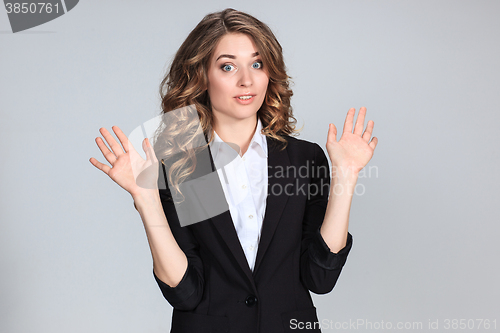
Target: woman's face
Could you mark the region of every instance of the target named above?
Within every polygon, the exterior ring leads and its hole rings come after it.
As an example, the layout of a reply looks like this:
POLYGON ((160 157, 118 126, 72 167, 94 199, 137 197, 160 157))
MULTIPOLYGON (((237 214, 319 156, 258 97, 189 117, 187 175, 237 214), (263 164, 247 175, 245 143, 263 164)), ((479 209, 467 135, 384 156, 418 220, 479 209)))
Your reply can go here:
POLYGON ((269 80, 268 73, 262 62, 252 38, 245 34, 239 33, 230 33, 222 37, 215 50, 209 65, 208 74, 208 91, 215 119, 219 122, 221 121, 227 124, 254 117, 262 105, 265 97, 269 80), (248 97, 238 98, 241 96, 246 96, 248 97))

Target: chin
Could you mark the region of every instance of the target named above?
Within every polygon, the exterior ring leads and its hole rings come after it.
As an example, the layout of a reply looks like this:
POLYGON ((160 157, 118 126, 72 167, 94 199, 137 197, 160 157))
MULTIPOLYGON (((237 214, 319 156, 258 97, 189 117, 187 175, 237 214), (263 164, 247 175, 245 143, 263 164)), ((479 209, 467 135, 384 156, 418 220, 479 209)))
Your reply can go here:
POLYGON ((225 112, 224 114, 230 117, 236 118, 239 119, 245 119, 256 115, 258 110, 258 109, 253 108, 249 107, 235 107, 237 108, 233 108, 230 112, 225 112))

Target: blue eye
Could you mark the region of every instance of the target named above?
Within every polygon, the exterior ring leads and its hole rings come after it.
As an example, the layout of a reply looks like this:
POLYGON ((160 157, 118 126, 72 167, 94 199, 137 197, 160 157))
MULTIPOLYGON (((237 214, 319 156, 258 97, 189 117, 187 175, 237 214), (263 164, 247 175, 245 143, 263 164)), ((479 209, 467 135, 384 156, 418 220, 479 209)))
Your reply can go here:
POLYGON ((223 64, 221 67, 222 70, 226 72, 231 71, 231 67, 233 67, 233 65, 229 64, 223 64))
POLYGON ((261 69, 263 67, 263 63, 260 61, 255 62, 252 66, 252 67, 256 69, 261 69), (258 66, 256 67, 255 65, 257 64, 258 66))

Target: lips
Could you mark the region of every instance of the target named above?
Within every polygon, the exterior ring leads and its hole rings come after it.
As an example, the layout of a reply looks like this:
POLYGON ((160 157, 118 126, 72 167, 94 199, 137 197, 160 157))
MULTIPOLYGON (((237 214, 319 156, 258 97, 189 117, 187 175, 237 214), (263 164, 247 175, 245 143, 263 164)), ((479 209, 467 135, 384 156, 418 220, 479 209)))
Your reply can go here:
POLYGON ((243 94, 235 96, 235 98, 244 97, 254 97, 255 95, 256 94, 246 93, 248 94, 243 94))
POLYGON ((254 99, 255 95, 253 94, 241 94, 243 95, 239 95, 235 97, 234 97, 237 102, 241 104, 246 105, 252 103, 254 99), (241 97, 243 98, 240 98, 241 97))

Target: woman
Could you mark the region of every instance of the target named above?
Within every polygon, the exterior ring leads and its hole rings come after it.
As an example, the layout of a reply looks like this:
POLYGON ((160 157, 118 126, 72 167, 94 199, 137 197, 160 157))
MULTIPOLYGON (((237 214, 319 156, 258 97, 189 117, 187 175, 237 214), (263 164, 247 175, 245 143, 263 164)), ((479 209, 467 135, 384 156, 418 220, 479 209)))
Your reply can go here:
MULTIPOLYGON (((369 161, 377 144, 375 136, 370 141, 374 123, 369 121, 363 133, 366 108, 361 108, 353 130, 355 108, 348 111, 341 139, 336 141, 337 128, 330 123, 326 147, 332 164, 331 183, 327 157, 317 144, 289 136, 295 133, 294 120, 290 104, 291 95, 280 44, 267 26, 250 15, 230 9, 206 16, 190 34, 177 53, 161 86, 162 106, 164 115, 193 104, 196 108, 202 131, 209 143, 197 149, 186 139, 175 141, 176 136, 163 140, 160 132, 154 149, 147 138, 142 142, 147 161, 141 158, 118 127, 112 127, 124 150, 104 128, 99 129, 110 146, 110 151, 100 137, 95 141, 111 167, 91 158, 90 162, 130 193, 144 224, 153 258, 153 274, 165 298, 174 307, 171 332, 286 332, 300 330, 320 332, 319 322, 309 291, 321 294, 330 292, 337 281, 352 244, 352 238, 348 231, 348 220, 351 200, 359 172, 369 161), (182 196, 181 183, 207 175, 197 167, 203 152, 209 152, 211 171, 216 172, 220 181, 219 193, 224 193, 228 208, 225 212, 184 227, 172 198, 182 196), (162 165, 159 181, 169 185, 164 189, 153 188, 158 172, 149 173, 149 186, 137 185, 137 175, 148 170, 158 170, 157 165, 162 165), (229 144, 239 154, 225 167, 218 162, 225 149, 214 149, 214 144, 229 144), (168 159, 176 149, 184 153, 167 167, 155 156, 160 153, 168 159)), ((180 133, 179 124, 170 122, 163 134, 180 133)), ((183 124, 184 131, 193 125, 183 124)))

